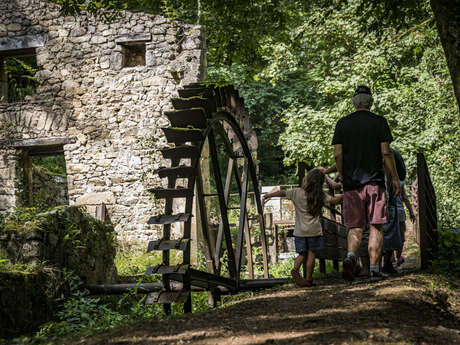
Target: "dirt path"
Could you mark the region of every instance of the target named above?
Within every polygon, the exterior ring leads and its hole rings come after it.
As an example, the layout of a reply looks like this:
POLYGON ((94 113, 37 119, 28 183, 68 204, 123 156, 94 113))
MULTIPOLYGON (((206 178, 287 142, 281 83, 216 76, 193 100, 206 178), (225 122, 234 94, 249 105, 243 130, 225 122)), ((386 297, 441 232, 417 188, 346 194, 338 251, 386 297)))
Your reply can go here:
MULTIPOLYGON (((76 340, 72 344, 104 345, 185 344, 233 344, 237 345, 276 344, 441 344, 449 345, 460 344, 460 281, 446 281, 439 277, 421 273, 409 273, 374 283, 363 281, 346 285, 342 279, 331 277, 318 281, 318 286, 306 289, 297 288, 292 285, 287 285, 276 291, 260 292, 255 296, 212 311, 134 325, 122 329, 118 329, 76 340)), ((419 267, 418 247, 415 243, 413 233, 410 226, 405 247, 406 262, 402 268, 412 270, 419 267)))
POLYGON ((443 287, 431 277, 420 274, 408 274, 375 283, 359 283, 348 285, 337 279, 321 281, 319 286, 308 289, 299 289, 291 285, 270 293, 264 293, 220 309, 173 319, 135 325, 130 327, 111 331, 78 340, 73 344, 106 344, 117 345, 140 344, 366 344, 380 343, 401 344, 460 344, 460 286, 443 287))

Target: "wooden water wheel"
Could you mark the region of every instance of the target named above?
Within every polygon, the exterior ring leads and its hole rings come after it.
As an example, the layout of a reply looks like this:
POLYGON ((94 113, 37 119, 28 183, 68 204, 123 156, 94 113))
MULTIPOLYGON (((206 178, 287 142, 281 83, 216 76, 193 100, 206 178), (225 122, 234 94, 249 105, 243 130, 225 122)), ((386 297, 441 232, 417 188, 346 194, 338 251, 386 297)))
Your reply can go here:
POLYGON ((167 188, 154 188, 150 190, 156 198, 165 200, 164 214, 150 218, 148 224, 159 224, 163 226, 163 238, 148 244, 148 251, 162 251, 162 265, 148 268, 146 274, 162 274, 161 290, 148 294, 147 303, 164 303, 165 312, 169 314, 171 303, 184 303, 184 312, 192 312, 191 288, 209 290, 216 299, 224 292, 234 292, 245 289, 268 287, 285 281, 277 279, 268 279, 267 248, 263 211, 254 162, 248 142, 252 140, 247 126, 248 114, 238 93, 232 86, 220 87, 191 84, 179 90, 179 98, 172 98, 173 111, 165 112, 172 126, 162 129, 169 146, 161 150, 163 157, 171 161, 171 166, 161 168, 156 171, 160 177, 168 179, 167 188), (249 184, 252 184, 258 222, 260 229, 265 280, 243 279, 241 270, 244 253, 245 241, 248 265, 252 264, 247 204, 249 184), (191 246, 192 208, 194 197, 199 210, 204 246, 205 255, 208 260, 207 271, 201 271, 191 266, 191 246), (205 194, 203 190, 204 181, 201 172, 200 159, 206 140, 209 146, 210 163, 216 191, 213 195, 205 194), (232 240, 231 229, 228 218, 229 206, 229 196, 232 179, 236 184, 240 199, 236 241, 232 240), (215 237, 210 236, 205 198, 209 196, 217 197, 220 211, 220 223, 215 237), (223 181, 218 151, 217 140, 223 144, 228 161, 226 177, 223 181), (170 253, 172 249, 183 251, 183 264, 170 266, 170 253), (171 239, 171 225, 176 222, 183 223, 182 239, 171 239), (184 211, 173 215, 173 200, 179 198, 185 199, 184 211), (222 263, 223 243, 225 243, 227 258, 228 275, 222 274, 222 263), (183 179, 187 182, 181 187, 176 186, 178 179, 183 179), (177 289, 176 281, 181 283, 177 289))

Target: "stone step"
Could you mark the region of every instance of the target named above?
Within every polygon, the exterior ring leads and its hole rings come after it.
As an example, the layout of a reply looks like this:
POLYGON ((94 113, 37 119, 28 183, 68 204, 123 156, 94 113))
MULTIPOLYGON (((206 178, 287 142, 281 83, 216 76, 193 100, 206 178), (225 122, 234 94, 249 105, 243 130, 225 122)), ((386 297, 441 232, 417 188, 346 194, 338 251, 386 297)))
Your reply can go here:
POLYGON ((180 214, 168 215, 163 215, 153 216, 149 219, 147 223, 151 225, 155 224, 159 224, 163 225, 167 224, 171 224, 175 222, 185 222, 189 220, 192 214, 188 213, 178 213, 180 214))
POLYGON ((162 240, 150 241, 148 245, 147 252, 156 251, 171 250, 171 249, 184 251, 188 248, 190 241, 190 239, 171 240, 167 240, 161 239, 162 240))
POLYGON ((197 129, 182 128, 172 127, 162 128, 168 142, 173 143, 197 142, 202 141, 204 138, 201 130, 197 129))
POLYGON ((191 293, 187 291, 162 291, 160 292, 154 292, 149 294, 146 299, 145 304, 162 304, 181 303, 185 303, 191 293))
POLYGON ((173 111, 168 111, 164 113, 170 121, 172 127, 180 127, 189 128, 191 127, 196 128, 203 129, 207 127, 206 113, 205 109, 201 108, 196 108, 192 109, 189 109, 173 111))
POLYGON ((162 156, 166 159, 170 159, 191 158, 198 158, 200 155, 200 147, 192 145, 181 145, 173 148, 167 148, 161 149, 162 156))
POLYGON ((160 178, 170 177, 181 178, 188 178, 196 175, 196 170, 194 167, 188 166, 179 166, 177 167, 162 167, 154 171, 155 173, 159 175, 160 178))
POLYGON ((192 189, 184 188, 152 188, 148 191, 154 194, 156 198, 160 199, 171 198, 182 198, 193 197, 194 194, 192 189))

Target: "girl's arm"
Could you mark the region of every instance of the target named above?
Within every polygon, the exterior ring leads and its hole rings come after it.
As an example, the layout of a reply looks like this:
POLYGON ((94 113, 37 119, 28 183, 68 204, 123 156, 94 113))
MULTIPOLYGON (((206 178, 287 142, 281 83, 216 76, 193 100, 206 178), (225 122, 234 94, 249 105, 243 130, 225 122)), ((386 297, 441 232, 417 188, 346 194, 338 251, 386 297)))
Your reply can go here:
POLYGON ((341 203, 343 199, 343 194, 337 194, 339 195, 335 195, 335 196, 330 198, 329 201, 330 204, 333 205, 341 203))
POLYGON ((333 165, 328 168, 327 169, 321 166, 317 167, 320 170, 325 174, 328 174, 339 171, 337 169, 336 163, 333 164, 333 165))
POLYGON ((336 190, 336 189, 340 189, 342 188, 342 184, 338 182, 336 182, 330 178, 326 175, 325 174, 326 181, 329 186, 333 189, 336 190))
POLYGON ((264 201, 269 199, 273 197, 286 197, 286 191, 282 190, 281 190, 265 194, 263 198, 264 200, 264 201))

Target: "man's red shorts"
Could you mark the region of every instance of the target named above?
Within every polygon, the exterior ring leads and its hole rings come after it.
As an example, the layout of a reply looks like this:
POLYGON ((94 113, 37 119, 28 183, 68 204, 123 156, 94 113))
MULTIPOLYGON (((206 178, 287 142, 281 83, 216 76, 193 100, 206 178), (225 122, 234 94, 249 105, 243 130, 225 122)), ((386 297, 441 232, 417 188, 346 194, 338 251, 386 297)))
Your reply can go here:
POLYGON ((344 220, 345 226, 355 228, 364 228, 367 220, 371 224, 386 224, 386 214, 387 214, 385 198, 385 188, 377 184, 368 184, 358 189, 344 192, 344 199, 343 203, 344 207, 344 220))

